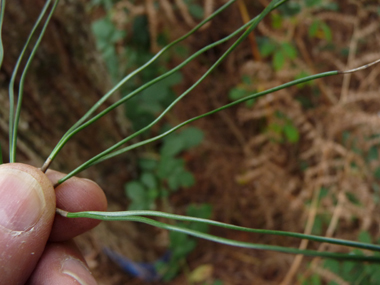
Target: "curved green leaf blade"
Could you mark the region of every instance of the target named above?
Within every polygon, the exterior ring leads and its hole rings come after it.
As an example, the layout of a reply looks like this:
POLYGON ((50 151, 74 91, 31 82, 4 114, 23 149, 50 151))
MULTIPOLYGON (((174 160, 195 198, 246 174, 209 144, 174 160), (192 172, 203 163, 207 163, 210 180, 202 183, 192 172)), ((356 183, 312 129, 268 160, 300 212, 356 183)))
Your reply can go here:
POLYGON ((51 9, 44 24, 29 56, 22 73, 19 86, 18 98, 17 103, 16 112, 14 115, 14 83, 16 78, 17 72, 27 48, 37 28, 41 22, 46 13, 48 8, 53 0, 48 0, 45 4, 38 18, 31 31, 20 55, 18 59, 11 78, 9 85, 9 98, 10 102, 9 119, 9 134, 10 162, 15 162, 16 158, 17 132, 18 128, 18 124, 20 116, 24 85, 26 74, 33 58, 36 52, 55 9, 57 5, 59 0, 56 0, 51 9))
POLYGON ((110 212, 99 212, 93 211, 70 213, 60 210, 57 211, 68 218, 89 218, 107 221, 121 221, 137 216, 152 216, 183 221, 205 223, 209 225, 221 227, 229 229, 254 233, 284 236, 302 239, 307 239, 313 241, 352 247, 380 252, 380 246, 372 244, 325 237, 283 231, 260 229, 253 229, 229 224, 202 218, 192 217, 179 215, 156 211, 132 211, 110 212))
POLYGON ((136 211, 114 212, 87 212, 69 213, 59 210, 58 212, 67 217, 72 218, 90 218, 109 221, 115 220, 122 221, 132 221, 145 223, 157 227, 169 230, 183 233, 200 238, 227 245, 246 248, 266 250, 295 254, 301 254, 309 256, 315 256, 343 260, 376 262, 380 262, 380 256, 376 255, 372 256, 323 252, 311 250, 301 250, 287 247, 257 244, 246 242, 242 242, 215 236, 210 234, 200 232, 193 230, 166 224, 147 218, 138 215, 155 216, 179 220, 206 223, 210 225, 218 226, 230 229, 265 234, 279 235, 293 237, 347 246, 376 251, 380 251, 380 246, 331 238, 320 237, 316 236, 281 231, 252 229, 199 218, 176 215, 153 211, 136 211))
MULTIPOLYGON (((273 1, 265 8, 263 12, 246 24, 230 35, 221 40, 214 43, 202 49, 186 60, 181 64, 177 68, 183 65, 196 56, 209 48, 217 45, 233 36, 245 28, 246 30, 224 54, 202 75, 200 79, 189 88, 170 104, 168 108, 163 112, 150 124, 139 131, 115 144, 115 145, 97 155, 80 166, 63 178, 59 180, 57 184, 61 183, 85 169, 106 159, 110 158, 109 154, 113 151, 118 154, 120 151, 114 151, 128 141, 147 130, 159 121, 170 109, 199 84, 246 38, 264 17, 270 12, 288 0, 277 1, 273 1)), ((77 132, 102 116, 107 112, 109 108, 115 108, 132 96, 140 92, 142 88, 147 87, 169 75, 176 71, 176 68, 175 68, 170 71, 139 88, 127 96, 117 102, 75 130, 65 138, 65 142, 58 147, 57 152, 61 148, 68 139, 77 132)), ((167 132, 160 136, 156 137, 157 139, 165 136, 174 131, 172 128, 173 131, 167 132)), ((145 140, 146 143, 151 140, 145 140)), ((135 144, 136 148, 139 144, 135 144)))

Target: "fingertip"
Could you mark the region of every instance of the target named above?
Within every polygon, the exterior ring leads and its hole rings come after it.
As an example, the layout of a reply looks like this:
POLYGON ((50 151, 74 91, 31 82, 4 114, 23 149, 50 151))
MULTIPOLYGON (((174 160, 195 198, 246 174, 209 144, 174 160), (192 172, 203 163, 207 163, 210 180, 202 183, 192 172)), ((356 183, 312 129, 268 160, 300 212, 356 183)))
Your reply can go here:
MULTIPOLYGON (((73 177, 61 184, 55 189, 57 200, 57 207, 69 212, 92 211, 105 211, 107 208, 107 201, 103 190, 94 182, 90 180, 81 178, 73 177)), ((81 218, 71 219, 56 215, 50 237, 50 241, 62 241, 70 239, 94 227, 100 223, 98 220, 81 218)), ((53 184, 65 175, 64 174, 54 171, 48 171, 47 175, 53 184)))
POLYGON ((0 166, 0 194, 1 198, 0 203, 0 250, 1 254, 0 263, 0 284, 23 283, 32 271, 42 253, 51 230, 55 211, 55 198, 53 186, 47 177, 38 169, 29 165, 17 163, 5 164, 0 166))
POLYGON ((49 284, 66 285, 75 284, 92 285, 97 283, 88 268, 85 261, 74 242, 68 241, 69 242, 55 243, 48 243, 44 252, 36 268, 28 282, 28 284, 36 284, 40 285, 49 284))

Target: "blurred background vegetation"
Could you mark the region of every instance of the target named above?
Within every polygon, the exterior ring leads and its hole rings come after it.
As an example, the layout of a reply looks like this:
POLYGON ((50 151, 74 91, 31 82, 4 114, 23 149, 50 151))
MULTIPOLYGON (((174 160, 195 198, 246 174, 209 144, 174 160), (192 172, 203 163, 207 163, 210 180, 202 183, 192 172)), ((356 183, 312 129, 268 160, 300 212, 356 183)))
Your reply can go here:
MULTIPOLYGON (((150 209, 213 219, 242 226, 300 232, 377 243, 379 238, 380 164, 379 154, 380 136, 379 65, 370 69, 347 75, 322 79, 265 96, 203 119, 157 143, 151 144, 107 164, 97 166, 86 175, 99 183, 107 193, 111 210, 150 209)), ((139 139, 159 134, 175 124, 256 92, 261 91, 304 76, 330 70, 353 68, 380 58, 379 47, 380 9, 377 1, 353 0, 291 0, 259 24, 258 29, 222 63, 214 73, 184 99, 157 125, 139 139)), ((194 239, 184 235, 130 223, 108 222, 77 240, 100 284, 200 284, 380 284, 380 272, 377 265, 343 262, 228 247, 194 239)), ((95 97, 151 58, 159 49, 188 31, 225 2, 221 0, 86 0, 74 4, 62 2, 47 41, 54 49, 47 46, 35 66, 35 72, 47 72, 49 63, 66 72, 60 77, 64 82, 53 86, 61 92, 58 97, 74 96, 75 108, 62 106, 46 116, 76 117, 86 107, 87 95, 95 97), (71 40, 61 45, 55 35, 71 35, 71 40), (83 21, 76 25, 64 17, 70 14, 83 21), (92 85, 85 94, 82 87, 86 84, 92 85), (44 61, 48 52, 53 53, 48 62, 44 61), (81 47, 67 48, 76 43, 81 47)), ((227 42, 207 52, 170 77, 147 89, 131 100, 108 121, 103 120, 98 128, 78 138, 79 143, 66 148, 69 155, 78 152, 72 164, 94 154, 101 148, 149 123, 213 64, 229 46, 227 42), (95 146, 93 136, 98 135, 95 141, 103 144, 95 146)), ((175 66, 199 49, 229 34, 263 9, 270 1, 239 1, 187 40, 169 51, 155 63, 123 86, 117 96, 123 96, 175 66)), ((187 224, 198 230, 243 241, 342 252, 341 247, 297 240, 235 232, 187 224)), ((65 130, 63 122, 50 131, 48 127, 30 128, 39 125, 42 115, 27 112, 21 143, 31 141, 32 148, 22 148, 24 159, 38 164, 45 151, 38 139, 33 140, 33 135, 47 129, 44 139, 65 130)), ((35 79, 36 83, 29 83, 27 91, 38 98, 46 88, 35 79)), ((59 160, 54 167, 64 171, 73 166, 68 162, 59 160)), ((7 81, 7 61, 1 79, 7 81)), ((7 101, 1 92, 2 105, 7 101)), ((0 123, 7 119, 3 114, 0 123)))

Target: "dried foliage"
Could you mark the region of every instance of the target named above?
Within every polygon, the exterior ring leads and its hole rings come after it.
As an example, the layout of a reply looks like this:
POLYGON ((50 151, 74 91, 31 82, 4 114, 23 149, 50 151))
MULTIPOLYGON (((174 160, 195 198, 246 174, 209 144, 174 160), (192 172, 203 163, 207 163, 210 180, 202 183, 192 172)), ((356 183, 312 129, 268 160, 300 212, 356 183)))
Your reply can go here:
MULTIPOLYGON (((266 227, 278 228, 276 221, 280 215, 282 224, 281 229, 310 232, 312 228, 303 226, 309 216, 313 217, 309 223, 313 224, 317 214, 325 215, 333 226, 326 234, 328 224, 324 225, 322 234, 355 240, 361 230, 369 231, 376 239, 380 236, 379 230, 378 179, 375 175, 379 165, 377 153, 379 149, 379 78, 380 66, 375 66, 371 69, 345 76, 318 80, 314 86, 287 89, 258 100, 252 109, 241 107, 238 114, 240 124, 254 123, 259 126, 260 132, 249 139, 246 148, 250 153, 246 158, 245 172, 237 177, 238 181, 251 186, 256 198, 260 201, 258 210, 266 219, 266 227), (274 124, 281 127, 284 123, 284 118, 290 120, 299 132, 299 140, 293 143, 280 141, 279 133, 271 131, 269 126, 274 124), (334 221, 332 218, 338 207, 342 207, 334 221), (313 95, 313 90, 320 90, 320 96, 313 95), (308 203, 321 197, 320 203, 308 203)), ((259 28, 262 34, 277 41, 294 41, 301 55, 281 71, 270 74, 262 70, 269 70, 268 63, 248 62, 242 71, 260 82, 266 82, 265 89, 291 80, 302 71, 313 73, 336 69, 345 70, 380 57, 378 50, 380 39, 376 33, 379 27, 379 19, 376 8, 357 1, 349 1, 341 6, 345 8, 339 12, 330 12, 317 11, 312 14, 300 13, 294 22, 289 22, 280 30, 272 30, 268 24, 262 22, 259 28), (323 40, 310 39, 306 31, 312 19, 318 19, 328 24, 333 32, 334 51, 323 51, 322 47, 327 43, 323 40), (348 57, 338 52, 348 46, 348 57)), ((316 266, 312 270, 327 281, 335 280, 316 266)), ((294 284, 291 278, 297 272, 293 271, 282 284, 294 284)), ((330 250, 342 250, 330 247, 330 250)))

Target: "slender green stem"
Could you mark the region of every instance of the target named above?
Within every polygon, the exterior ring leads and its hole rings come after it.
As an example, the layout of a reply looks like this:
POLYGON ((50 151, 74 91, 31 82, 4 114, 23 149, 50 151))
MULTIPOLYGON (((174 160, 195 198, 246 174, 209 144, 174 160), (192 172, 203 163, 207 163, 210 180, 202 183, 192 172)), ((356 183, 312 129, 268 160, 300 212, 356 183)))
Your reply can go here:
POLYGON ((10 102, 9 117, 9 132, 10 162, 15 162, 16 156, 17 133, 22 101, 24 83, 26 74, 35 53, 37 49, 51 17, 58 2, 58 0, 55 0, 55 3, 49 14, 47 19, 34 46, 25 66, 20 80, 18 96, 16 114, 14 114, 14 85, 17 73, 22 60, 24 55, 35 32, 42 20, 46 13, 48 8, 53 0, 48 0, 45 4, 39 16, 30 33, 28 38, 18 59, 11 78, 9 86, 9 98, 10 102))
MULTIPOLYGON (((162 134, 146 140, 134 144, 113 152, 109 153, 109 149, 103 152, 84 163, 58 181, 57 185, 62 183, 68 179, 74 176, 81 171, 91 166, 101 162, 105 160, 116 156, 136 148, 158 140, 166 136, 180 128, 192 122, 215 113, 249 100, 255 98, 263 96, 267 94, 275 92, 285 88, 316 79, 333 75, 337 75, 339 71, 332 71, 309 76, 286 83, 268 90, 253 94, 225 105, 221 107, 201 115, 188 120, 176 126, 162 134)), ((131 137, 129 137, 115 145, 118 147, 128 139, 131 137)), ((111 149, 115 149, 117 147, 111 147, 111 149)))
MULTIPOLYGON (((72 172, 57 182, 59 184, 91 165, 95 164, 98 160, 103 161, 102 157, 107 155, 125 143, 148 129, 155 124, 177 103, 205 79, 235 48, 240 44, 266 15, 271 11, 288 0, 282 0, 276 3, 276 1, 272 1, 270 5, 267 6, 261 14, 252 20, 246 25, 242 27, 229 36, 211 45, 214 46, 236 34, 239 31, 244 29, 248 26, 249 28, 239 38, 209 69, 201 78, 188 89, 183 93, 173 102, 170 105, 167 109, 150 124, 132 135, 122 140, 113 146, 99 154, 94 157, 80 166, 72 172)), ((111 108, 115 105, 119 105, 132 96, 140 92, 145 85, 130 94, 126 97, 120 100, 110 107, 111 108)), ((164 76, 167 76, 176 71, 176 68, 163 75, 148 83, 149 86, 153 84, 164 76)), ((85 124, 83 126, 92 123, 94 119, 98 119, 98 117, 103 116, 108 109, 96 116, 85 124)), ((72 135, 79 131, 82 127, 82 126, 72 133, 72 135)), ((195 56, 199 53, 203 52, 203 49, 197 53, 192 56, 195 56)), ((186 60, 182 65, 187 62, 186 60)), ((192 57, 188 59, 189 61, 192 57)))
MULTIPOLYGON (((127 101, 149 87, 171 75, 183 67, 195 58, 204 52, 228 40, 233 37, 241 31, 245 29, 251 23, 248 23, 230 35, 222 39, 203 48, 195 53, 181 64, 162 75, 147 83, 138 88, 113 104, 92 118, 63 137, 57 145, 49 157, 52 161, 60 150, 67 142, 73 136, 80 131, 93 123, 102 117, 106 114, 127 101)), ((129 140, 141 133, 141 129, 139 132, 127 138, 129 140)))
MULTIPOLYGON (((375 262, 380 262, 380 256, 371 256, 322 252, 311 250, 301 250, 287 247, 257 244, 246 242, 242 242, 216 236, 181 227, 170 225, 147 218, 133 215, 139 213, 147 215, 173 218, 174 215, 176 219, 190 221, 207 223, 213 225, 222 226, 226 228, 251 232, 270 234, 274 234, 286 236, 290 236, 318 241, 343 245, 350 244, 350 246, 366 249, 373 245, 328 238, 286 232, 263 230, 257 230, 234 226, 209 220, 162 213, 158 212, 154 214, 150 211, 136 211, 130 215, 128 212, 113 213, 91 212, 67 213, 67 217, 77 218, 79 217, 94 218, 107 221, 114 220, 130 221, 139 222, 172 231, 180 232, 185 234, 223 244, 239 247, 254 249, 267 250, 287 253, 292 254, 301 254, 309 256, 314 256, 344 260, 375 262)), ((375 247, 378 252, 380 247, 375 247)))
POLYGON ((207 219, 179 215, 156 211, 140 210, 142 211, 131 211, 109 212, 103 212, 91 211, 71 213, 62 213, 69 218, 89 218, 106 221, 118 221, 123 220, 128 217, 137 216, 149 216, 158 217, 177 220, 191 222, 205 223, 209 225, 235 230, 261 234, 267 234, 274 235, 291 237, 293 238, 306 239, 317 242, 322 242, 344 246, 345 246, 380 252, 380 246, 372 244, 358 242, 312 235, 284 231, 260 229, 253 229, 245 227, 237 226, 207 219))
POLYGON ((4 56, 4 49, 2 39, 2 29, 4 17, 5 6, 6 2, 5 0, 0 0, 1 1, 0 12, 0 68, 1 68, 4 56))
POLYGON ((311 250, 301 250, 293 248, 284 247, 280 246, 275 246, 236 241, 199 232, 192 230, 163 223, 150 219, 142 217, 131 217, 126 220, 132 221, 139 222, 151 225, 157 227, 169 230, 183 233, 203 239, 208 240, 222 244, 245 248, 265 250, 275 251, 280 252, 292 254, 302 254, 308 256, 330 258, 340 260, 349 260, 353 261, 370 262, 380 263, 380 256, 353 255, 355 254, 342 254, 338 253, 322 252, 311 250))
MULTIPOLYGON (((165 78, 177 70, 181 68, 189 62, 198 55, 201 53, 199 51, 197 55, 187 60, 185 64, 183 64, 179 67, 173 71, 164 75, 134 91, 133 94, 129 94, 116 104, 114 104, 95 117, 90 121, 85 124, 83 124, 102 104, 124 84, 130 79, 137 74, 146 68, 159 58, 163 54, 172 47, 178 43, 184 40, 197 31, 205 24, 211 20, 218 15, 237 0, 231 0, 225 4, 208 17, 201 22, 189 32, 183 36, 166 46, 161 50, 147 62, 143 65, 125 77, 117 84, 96 103, 94 105, 87 113, 70 128, 61 139, 53 150, 43 168, 44 172, 51 162, 69 139, 78 132, 89 125, 94 122, 105 114, 112 110, 129 99, 134 95, 140 92, 155 83, 165 78)), ((212 48, 213 46, 209 47, 212 48)))

